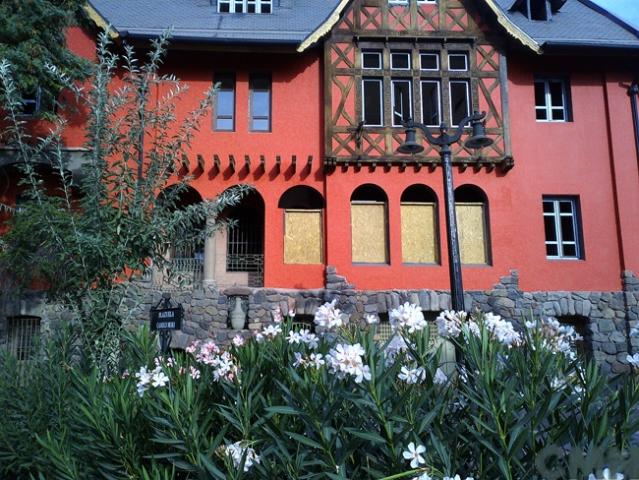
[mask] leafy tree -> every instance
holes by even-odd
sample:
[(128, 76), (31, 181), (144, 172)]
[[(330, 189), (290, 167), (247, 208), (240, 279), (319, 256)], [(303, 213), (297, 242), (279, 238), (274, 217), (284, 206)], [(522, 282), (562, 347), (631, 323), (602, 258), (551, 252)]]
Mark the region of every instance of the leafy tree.
[(12, 66), (16, 87), (22, 96), (33, 96), (39, 87), (42, 101), (51, 106), (59, 91), (63, 86), (58, 77), (49, 70), (48, 65), (54, 65), (68, 77), (75, 80), (85, 78), (89, 71), (89, 62), (67, 50), (65, 34), (66, 28), (80, 19), (81, 0), (3, 0), (0, 4), (0, 59), (6, 59)]
[[(20, 185), (27, 200), (14, 213), (7, 233), (0, 241), (0, 269), (25, 289), (36, 284), (47, 286), (48, 299), (73, 311), (85, 345), (98, 365), (109, 365), (108, 357), (117, 356), (120, 327), (125, 319), (123, 303), (131, 294), (131, 280), (149, 269), (149, 261), (162, 268), (167, 245), (172, 244), (177, 247), (191, 245), (211, 234), (212, 226), (201, 228), (228, 206), (238, 203), (248, 187), (242, 186), (230, 189), (215, 200), (179, 208), (178, 201), (190, 178), (178, 179), (176, 162), (184, 157), (200, 120), (207, 110), (215, 90), (206, 93), (198, 109), (179, 120), (176, 113), (176, 103), (186, 89), (175, 77), (158, 72), (166, 47), (168, 34), (153, 42), (146, 63), (140, 65), (131, 46), (120, 55), (110, 50), (108, 34), (100, 34), (97, 50), (98, 63), (93, 67), (92, 83), (86, 91), (78, 89), (71, 78), (53, 68), (59, 83), (73, 91), (88, 112), (85, 157), (79, 174), (72, 175), (59, 139), (66, 123), (59, 118), (46, 138), (31, 138), (19, 117), (20, 99), (8, 60), (0, 63), (0, 94), (4, 104), (6, 128), (0, 134), (0, 142), (16, 144), (17, 164), (21, 173)], [(112, 86), (117, 76), (118, 87)], [(158, 90), (162, 96), (155, 100)]]

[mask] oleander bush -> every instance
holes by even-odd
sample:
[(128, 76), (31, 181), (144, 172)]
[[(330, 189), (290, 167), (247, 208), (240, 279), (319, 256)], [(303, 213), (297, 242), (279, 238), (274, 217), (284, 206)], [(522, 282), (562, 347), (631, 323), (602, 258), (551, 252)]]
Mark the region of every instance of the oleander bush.
[[(390, 313), (395, 336), (384, 342), (376, 340), (376, 318), (361, 324), (350, 322), (332, 303), (320, 307), (315, 318), (315, 333), (294, 327), (291, 318), (271, 324), (249, 339), (237, 337), (226, 347), (207, 341), (189, 346), (186, 353), (160, 358), (151, 334), (144, 329), (124, 339), (120, 374), (104, 378), (98, 369), (84, 370), (74, 362), (73, 335), (64, 331), (44, 346), (42, 356), (25, 365), (5, 356), (0, 367), (0, 478), (85, 479), (355, 479), (436, 478), (515, 479), (616, 478), (618, 472), (635, 479), (639, 473), (630, 440), (639, 428), (639, 417), (634, 413), (639, 401), (639, 385), (633, 373), (610, 380), (593, 364), (578, 358), (570, 347), (577, 335), (552, 320), (529, 321), (519, 330), (497, 316), (446, 312), (430, 325), (416, 307), (407, 304)], [(442, 363), (442, 353), (449, 341), (457, 353), (457, 363)], [(430, 329), (437, 328), (440, 339), (432, 343)]]

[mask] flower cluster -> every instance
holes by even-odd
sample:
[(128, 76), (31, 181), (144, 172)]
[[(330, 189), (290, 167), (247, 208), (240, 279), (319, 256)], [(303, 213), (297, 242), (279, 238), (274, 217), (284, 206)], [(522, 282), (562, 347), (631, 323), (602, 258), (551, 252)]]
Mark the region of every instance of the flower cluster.
[(317, 310), (314, 317), (314, 323), (318, 326), (329, 331), (341, 327), (347, 323), (348, 319), (346, 315), (339, 310), (336, 306), (337, 299), (335, 299), (331, 302), (328, 302), (320, 306)]
[(426, 373), (424, 369), (420, 367), (411, 368), (407, 366), (402, 366), (399, 375), (398, 373), (398, 378), (402, 381), (408, 384), (413, 384), (422, 383), (426, 378)]
[(164, 387), (169, 381), (169, 379), (163, 371), (161, 366), (156, 366), (155, 370), (149, 371), (143, 365), (135, 375), (138, 380), (137, 385), (137, 393), (141, 398), (147, 390), (152, 387), (155, 388)]
[(272, 325), (269, 325), (263, 328), (261, 332), (256, 333), (255, 338), (259, 342), (266, 340), (272, 340), (282, 333), (282, 328), (280, 324), (276, 324)]
[(304, 355), (299, 352), (294, 352), (295, 360), (293, 364), (294, 368), (313, 368), (319, 370), (326, 363), (324, 359), (322, 354), (317, 353), (312, 353), (309, 355)]
[(287, 338), (289, 344), (303, 344), (307, 346), (311, 349), (315, 349), (319, 346), (319, 341), (318, 337), (307, 329), (302, 329), (298, 331), (291, 330)]
[(356, 383), (360, 383), (364, 380), (371, 380), (370, 366), (364, 364), (362, 357), (366, 352), (359, 343), (353, 345), (345, 344), (337, 344), (325, 357), (326, 362), (331, 372), (341, 379), (345, 378), (349, 376), (353, 377)]
[(239, 468), (244, 456), (244, 464), (243, 471), (247, 473), (254, 464), (259, 464), (261, 459), (259, 455), (256, 454), (255, 450), (247, 445), (246, 442), (235, 442), (235, 443), (222, 447), (222, 453), (227, 457), (231, 459), (235, 468)]
[(407, 450), (402, 453), (404, 459), (411, 462), (410, 463), (411, 468), (418, 468), (422, 464), (427, 463), (422, 454), (426, 452), (426, 448), (422, 445), (416, 446), (414, 442), (410, 442), (407, 447)]
[(509, 347), (515, 346), (520, 344), (522, 340), (521, 335), (516, 331), (511, 323), (503, 319), (499, 315), (495, 315), (491, 313), (486, 313), (483, 318), (486, 328), (498, 342)]
[(524, 323), (529, 330), (537, 329), (541, 337), (543, 347), (555, 353), (560, 353), (565, 355), (570, 358), (574, 358), (575, 354), (573, 347), (575, 342), (584, 339), (578, 335), (572, 326), (567, 325), (563, 325), (555, 318), (549, 317), (538, 321), (532, 321)]
[(428, 325), (421, 310), (418, 306), (407, 302), (397, 308), (392, 310), (389, 314), (389, 318), (393, 331), (408, 331), (408, 333), (412, 333), (423, 330)]
[(436, 318), (436, 323), (439, 336), (443, 338), (457, 338), (461, 333), (463, 324), (466, 320), (468, 316), (466, 312), (460, 311), (460, 312), (445, 310)]
[[(233, 356), (227, 351), (223, 351), (212, 341), (208, 341), (204, 343), (196, 342), (187, 347), (186, 351), (194, 356), (197, 362), (213, 367), (213, 376), (215, 381), (226, 380), (231, 381), (237, 376), (239, 369)], [(199, 371), (195, 372), (196, 369), (192, 369), (190, 372), (192, 378), (196, 379), (199, 378)]]

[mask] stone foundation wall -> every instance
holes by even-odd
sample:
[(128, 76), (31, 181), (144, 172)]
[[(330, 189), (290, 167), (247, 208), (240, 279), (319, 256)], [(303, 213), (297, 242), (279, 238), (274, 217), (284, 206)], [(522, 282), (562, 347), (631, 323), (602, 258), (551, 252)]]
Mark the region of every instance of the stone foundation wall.
[[(411, 302), (434, 314), (450, 308), (450, 295), (447, 291), (431, 290), (404, 290), (360, 291), (337, 273), (334, 267), (326, 267), (326, 289), (314, 290), (295, 290), (237, 287), (218, 289), (213, 286), (204, 286), (195, 290), (173, 293), (173, 299), (183, 304), (185, 311), (185, 319), (182, 331), (174, 334), (173, 347), (183, 348), (193, 340), (211, 338), (223, 344), (239, 333), (245, 337), (272, 322), (277, 307), (284, 315), (294, 311), (297, 316), (312, 315), (319, 305), (336, 298), (340, 309), (352, 315), (355, 320), (366, 314), (385, 314), (405, 302)], [(630, 272), (624, 272), (623, 279), (624, 290), (617, 292), (524, 292), (520, 290), (517, 271), (513, 271), (490, 290), (465, 292), (466, 309), (495, 313), (514, 322), (520, 322), (523, 318), (551, 316), (578, 324), (585, 336), (591, 353), (606, 371), (617, 373), (628, 369), (626, 355), (639, 349), (639, 338), (628, 339), (630, 329), (639, 325), (639, 280)], [(139, 282), (129, 305), (133, 324), (148, 322), (149, 309), (160, 301), (161, 291), (153, 288), (150, 283)], [(230, 328), (229, 315), (237, 296), (242, 297), (245, 307), (246, 322), (243, 330), (237, 331)]]

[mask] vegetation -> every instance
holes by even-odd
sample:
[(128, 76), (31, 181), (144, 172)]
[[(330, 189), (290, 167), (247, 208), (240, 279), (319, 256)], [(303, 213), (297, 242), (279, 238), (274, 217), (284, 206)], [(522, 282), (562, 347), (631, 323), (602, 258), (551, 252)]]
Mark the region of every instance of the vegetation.
[(609, 383), (596, 367), (573, 357), (566, 347), (570, 334), (552, 322), (529, 323), (524, 332), (516, 332), (509, 323), (489, 314), (469, 319), (446, 311), (436, 322), (442, 340), (453, 342), (464, 358), (458, 367), (441, 366), (439, 345), (429, 344), (430, 328), (417, 309), (391, 312), (396, 335), (390, 342), (376, 342), (376, 325), (353, 325), (330, 303), (318, 310), (315, 326), (325, 334), (293, 329), (291, 321), (270, 325), (248, 341), (238, 336), (226, 350), (210, 342), (193, 345), (186, 354), (170, 358), (156, 358), (155, 344), (146, 330), (126, 339), (120, 374), (104, 378), (97, 369), (86, 374), (72, 364), (68, 338), (49, 346), (45, 357), (28, 365), (20, 376), (15, 361), (5, 358), (0, 366), (0, 406), (5, 420), (0, 426), (0, 476), (73, 479), (98, 478), (163, 479), (304, 479), (371, 479), (468, 477), (491, 479), (579, 478), (601, 478), (604, 466), (635, 479), (639, 471), (629, 452), (631, 436), (639, 427), (637, 417), (631, 414), (639, 402), (638, 377), (630, 375)]

